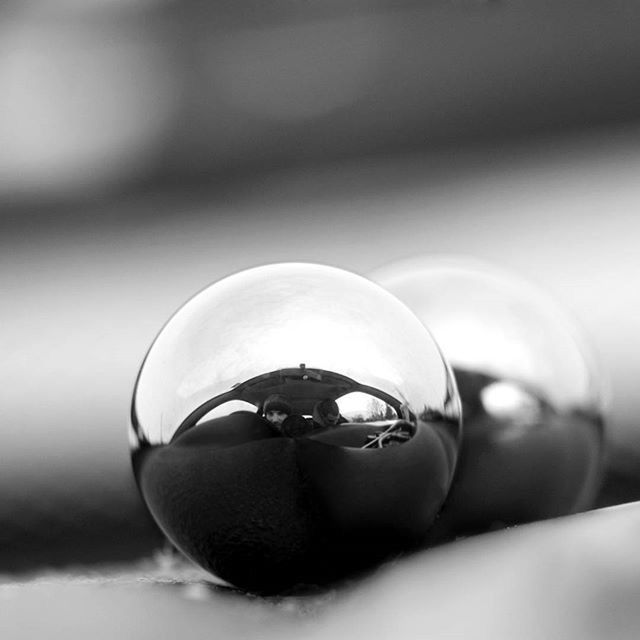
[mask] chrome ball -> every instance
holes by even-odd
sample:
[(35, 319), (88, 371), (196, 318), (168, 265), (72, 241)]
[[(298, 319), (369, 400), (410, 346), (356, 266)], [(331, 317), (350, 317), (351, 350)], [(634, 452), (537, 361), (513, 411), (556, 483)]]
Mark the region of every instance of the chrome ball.
[(578, 330), (551, 299), (524, 280), (483, 262), (454, 257), (434, 257), (404, 260), (379, 269), (370, 277), (406, 303), (431, 331), (454, 370), (463, 406), (464, 434), (455, 481), (432, 536), (444, 538), (582, 511), (591, 505), (600, 482), (604, 441), (602, 378)]
[(367, 569), (388, 557), (423, 544), (449, 490), (455, 467), (460, 435), (460, 403), (450, 370), (427, 330), (409, 309), (383, 288), (360, 276), (332, 267), (307, 264), (277, 264), (247, 270), (218, 281), (191, 299), (169, 320), (151, 346), (139, 372), (132, 400), (131, 431), (133, 466), (142, 496), (155, 520), (174, 545), (218, 579), (242, 589), (273, 593), (301, 583), (325, 583)]

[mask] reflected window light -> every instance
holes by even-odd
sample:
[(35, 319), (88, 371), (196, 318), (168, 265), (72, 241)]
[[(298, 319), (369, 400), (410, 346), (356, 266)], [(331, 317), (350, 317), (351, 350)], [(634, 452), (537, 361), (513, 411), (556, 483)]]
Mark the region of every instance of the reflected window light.
[(404, 260), (380, 270), (373, 277), (412, 308), (431, 330), (450, 363), (457, 368), (481, 372), (503, 379), (526, 382), (529, 387), (544, 391), (544, 398), (550, 403), (571, 410), (577, 406), (591, 405), (599, 395), (599, 385), (591, 370), (591, 358), (577, 330), (552, 299), (529, 283), (482, 262), (448, 256), (436, 258), (420, 258)]
[(257, 413), (257, 407), (251, 403), (241, 400), (232, 400), (216, 407), (202, 418), (201, 418), (200, 422), (204, 422), (213, 419), (226, 416), (233, 413), (241, 411), (248, 411), (252, 413)]
[[(361, 389), (380, 398), (387, 396), (414, 408), (414, 414), (425, 405), (441, 412), (447, 394), (449, 375), (439, 351), (422, 325), (407, 309), (380, 287), (364, 279), (335, 268), (294, 263), (270, 265), (241, 272), (215, 283), (187, 302), (165, 327), (149, 352), (137, 383), (135, 400), (136, 424), (144, 425), (142, 435), (148, 442), (168, 442), (180, 428), (208, 412), (222, 399), (244, 399), (259, 404), (266, 392), (253, 396), (240, 396), (239, 390), (260, 380), (286, 370), (297, 379), (302, 368), (320, 374), (334, 372), (343, 380), (355, 381)], [(317, 401), (326, 397), (338, 397), (347, 390), (340, 388), (328, 393), (304, 393), (304, 397)], [(288, 394), (289, 381), (281, 388), (270, 388), (268, 392)], [(368, 398), (363, 409), (370, 410)]]
[(481, 400), (484, 410), (493, 417), (500, 420), (513, 420), (532, 421), (539, 416), (541, 408), (539, 400), (520, 386), (507, 381), (501, 381), (489, 385), (482, 389), (480, 393)]
[(385, 402), (380, 399), (368, 394), (360, 392), (354, 392), (345, 395), (337, 399), (337, 403), (340, 410), (340, 415), (344, 417), (348, 422), (372, 422), (384, 420), (390, 420), (398, 418), (396, 411)]

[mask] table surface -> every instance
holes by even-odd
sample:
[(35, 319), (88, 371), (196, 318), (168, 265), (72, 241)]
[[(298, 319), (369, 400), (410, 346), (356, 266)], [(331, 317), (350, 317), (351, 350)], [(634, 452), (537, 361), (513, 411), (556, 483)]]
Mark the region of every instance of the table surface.
[(0, 628), (3, 638), (14, 640), (44, 635), (70, 638), (137, 638), (178, 637), (186, 632), (190, 638), (298, 638), (315, 639), (352, 637), (354, 633), (372, 638), (556, 638), (583, 640), (605, 638), (635, 639), (640, 626), (640, 561), (636, 546), (640, 527), (640, 502), (519, 527), (462, 540), (385, 565), (366, 579), (323, 591), (276, 598), (260, 598), (206, 585), (200, 572), (164, 554), (130, 565), (100, 566), (94, 570), (42, 574), (0, 585)]

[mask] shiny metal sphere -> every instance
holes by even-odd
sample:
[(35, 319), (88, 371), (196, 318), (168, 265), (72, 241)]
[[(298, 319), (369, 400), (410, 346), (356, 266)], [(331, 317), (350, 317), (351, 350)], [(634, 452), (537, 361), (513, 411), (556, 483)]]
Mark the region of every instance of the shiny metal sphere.
[(453, 368), (463, 405), (463, 442), (455, 482), (432, 536), (449, 538), (457, 535), (580, 511), (589, 507), (599, 486), (604, 441), (603, 422), (602, 381), (588, 349), (572, 323), (550, 298), (523, 280), (483, 262), (454, 257), (427, 257), (400, 261), (377, 270), (370, 277), (406, 303), (429, 328)]
[[(160, 527), (178, 548), (220, 580), (244, 589), (263, 592), (278, 591), (299, 583), (318, 583), (337, 579), (368, 568), (391, 555), (422, 545), (447, 495), (455, 467), (460, 434), (460, 404), (452, 375), (432, 337), (417, 318), (391, 294), (363, 277), (332, 267), (307, 264), (276, 264), (247, 270), (219, 281), (192, 298), (171, 318), (154, 341), (140, 369), (132, 401), (131, 438), (134, 469), (143, 498)], [(336, 423), (323, 422), (321, 401), (337, 403)], [(281, 409), (287, 420), (278, 422)]]

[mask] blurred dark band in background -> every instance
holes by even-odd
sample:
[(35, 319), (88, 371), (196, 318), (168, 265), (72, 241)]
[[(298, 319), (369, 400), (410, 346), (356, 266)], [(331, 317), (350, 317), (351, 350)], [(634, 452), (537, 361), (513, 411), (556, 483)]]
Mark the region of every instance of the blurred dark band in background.
[(640, 11), (636, 2), (506, 2), (486, 0), (339, 2), (205, 2), (193, 0), (34, 0), (10, 3), (0, 11), (0, 82), (5, 106), (0, 117), (0, 201), (6, 206), (26, 201), (72, 200), (148, 187), (152, 184), (207, 182), (215, 175), (250, 172), (358, 156), (434, 149), (636, 120), (640, 111), (639, 37)]

